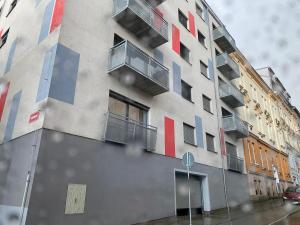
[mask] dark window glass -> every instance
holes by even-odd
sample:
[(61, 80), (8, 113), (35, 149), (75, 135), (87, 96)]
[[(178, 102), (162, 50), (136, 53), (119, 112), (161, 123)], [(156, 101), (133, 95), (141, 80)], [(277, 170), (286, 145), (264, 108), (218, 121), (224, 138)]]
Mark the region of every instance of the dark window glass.
[(204, 95), (203, 96), (203, 109), (209, 112), (211, 112), (211, 99)]
[(186, 83), (187, 82), (181, 81), (182, 93), (182, 97), (190, 101), (192, 101), (191, 90), (192, 89), (191, 86)]
[(206, 133), (206, 137), (207, 149), (209, 151), (215, 152), (214, 137), (213, 135)]
[(183, 124), (184, 130), (184, 142), (190, 144), (195, 145), (194, 131), (194, 127), (191, 126), (186, 124)]
[(13, 0), (10, 6), (9, 12), (8, 12), (7, 16), (9, 16), (9, 15), (13, 10), (16, 6), (18, 1), (19, 0)]
[(196, 12), (199, 17), (203, 18), (203, 10), (196, 2)]
[(205, 45), (205, 39), (206, 39), (204, 35), (199, 31), (198, 32), (198, 40), (204, 47)]
[(0, 48), (2, 48), (5, 44), (7, 40), (9, 32), (9, 28), (3, 35), (1, 38), (0, 43)]
[(180, 54), (183, 59), (187, 62), (190, 63), (190, 51), (186, 46), (181, 43), (180, 44)]
[(179, 9), (178, 12), (179, 21), (187, 30), (188, 28), (188, 19)]
[(208, 66), (204, 63), (201, 61), (200, 62), (200, 68), (201, 74), (202, 74), (207, 77), (208, 77)]
[(226, 142), (226, 149), (228, 154), (233, 157), (237, 157), (237, 150), (236, 146), (230, 143)]
[(114, 34), (114, 46), (119, 44), (125, 40), (117, 34)]

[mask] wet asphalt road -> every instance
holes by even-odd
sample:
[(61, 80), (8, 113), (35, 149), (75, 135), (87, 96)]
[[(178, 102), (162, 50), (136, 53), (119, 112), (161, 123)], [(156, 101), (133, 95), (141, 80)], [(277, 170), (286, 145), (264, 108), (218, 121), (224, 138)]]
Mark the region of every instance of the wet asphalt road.
[(282, 220), (278, 222), (273, 224), (274, 225), (300, 225), (300, 212), (296, 213), (295, 213)]
[[(193, 216), (193, 225), (300, 225), (300, 206), (287, 203), (283, 204), (281, 200), (273, 200), (269, 201), (255, 203), (250, 203), (231, 210), (231, 219), (229, 219), (228, 215), (226, 210), (220, 210), (210, 215), (203, 215)], [(188, 217), (174, 217), (170, 218), (143, 223), (138, 225), (189, 225)], [(289, 217), (286, 216), (292, 213)]]

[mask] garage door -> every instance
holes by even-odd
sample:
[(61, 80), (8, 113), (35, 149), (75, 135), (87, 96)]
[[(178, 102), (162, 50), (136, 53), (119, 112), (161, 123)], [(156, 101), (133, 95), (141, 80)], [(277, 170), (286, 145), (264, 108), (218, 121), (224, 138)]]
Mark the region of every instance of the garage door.
[[(176, 205), (177, 215), (179, 216), (184, 215), (188, 215), (189, 210), (187, 209), (189, 208), (188, 203), (188, 186), (187, 175), (186, 173), (176, 172), (175, 177), (176, 175)], [(190, 174), (190, 179), (191, 199), (191, 203), (192, 213), (195, 214), (201, 214), (202, 212), (203, 207), (202, 194), (202, 185), (201, 176), (191, 175)]]

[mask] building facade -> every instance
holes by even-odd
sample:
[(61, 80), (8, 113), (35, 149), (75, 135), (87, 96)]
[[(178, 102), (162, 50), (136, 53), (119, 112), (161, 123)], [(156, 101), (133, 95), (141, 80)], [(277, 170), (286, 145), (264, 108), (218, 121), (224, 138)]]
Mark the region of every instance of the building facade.
[(8, 212), (14, 212), (23, 224), (49, 223), (54, 224), (131, 224), (187, 213), (187, 194), (186, 171), (180, 161), (185, 152), (193, 152), (196, 162), (191, 171), (192, 208), (194, 213), (208, 212), (225, 207), (227, 201), (233, 206), (249, 201), (246, 170), (244, 166), (243, 139), (249, 135), (248, 127), (240, 117), (237, 108), (245, 105), (243, 97), (232, 80), (240, 76), (239, 66), (228, 55), (236, 51), (235, 42), (219, 19), (204, 1), (150, 0), (91, 0), (87, 1), (41, 0), (1, 0), (0, 34), (1, 38), (0, 60), (1, 82), (0, 117), (1, 159), (0, 182), (1, 188), (0, 201), (4, 221)]
[(284, 91), (278, 92), (278, 86), (271, 83), (276, 80), (267, 72), (273, 71), (269, 68), (259, 70), (255, 70), (248, 62), (241, 52), (237, 51), (233, 56), (235, 60), (240, 66), (242, 75), (236, 82), (245, 98), (246, 106), (240, 109), (240, 113), (242, 117), (248, 124), (250, 132), (250, 137), (244, 140), (244, 147), (250, 194), (253, 199), (256, 199), (277, 196), (285, 190), (287, 186), (291, 185), (294, 179), (293, 171), (295, 171), (291, 166), (291, 161), (294, 161), (294, 154), (299, 152), (298, 138), (299, 136), (299, 128), (297, 122), (297, 117), (290, 103), (290, 98), (288, 94), (278, 79), (276, 78), (278, 84), (280, 83), (281, 87)]

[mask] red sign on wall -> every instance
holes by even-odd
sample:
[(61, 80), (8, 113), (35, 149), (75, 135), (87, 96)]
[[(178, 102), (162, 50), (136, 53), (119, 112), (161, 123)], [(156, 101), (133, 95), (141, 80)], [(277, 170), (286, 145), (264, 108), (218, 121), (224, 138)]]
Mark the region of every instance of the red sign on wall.
[(40, 115), (40, 112), (38, 111), (36, 112), (35, 112), (31, 114), (29, 119), (29, 123), (32, 123), (38, 120)]
[(222, 155), (226, 155), (227, 154), (226, 147), (225, 143), (224, 130), (223, 128), (220, 128), (220, 140), (221, 144), (220, 142), (221, 148), (221, 153)]

